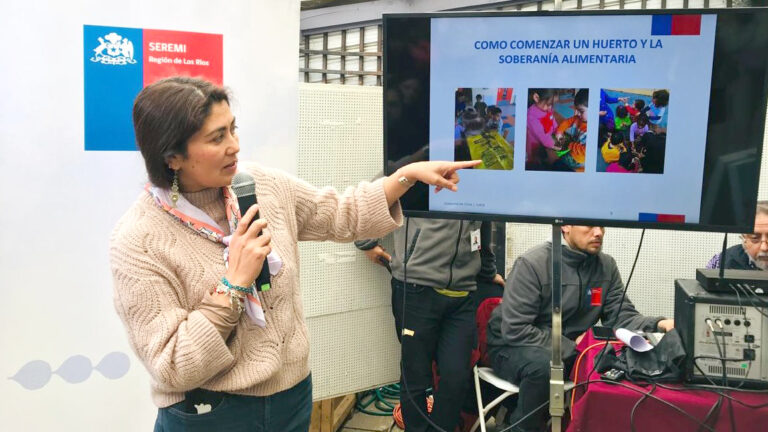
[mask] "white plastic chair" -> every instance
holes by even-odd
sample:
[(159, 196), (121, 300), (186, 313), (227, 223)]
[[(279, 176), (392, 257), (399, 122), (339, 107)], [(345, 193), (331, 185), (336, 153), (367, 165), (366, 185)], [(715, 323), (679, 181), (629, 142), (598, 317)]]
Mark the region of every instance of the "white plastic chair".
[[(510, 396), (519, 393), (519, 387), (495, 375), (492, 369), (488, 367), (478, 367), (476, 364), (473, 369), (475, 390), (478, 408), (478, 418), (469, 432), (475, 432), (479, 424), (482, 432), (486, 432), (485, 416), (494, 408), (505, 399)], [(485, 406), (483, 406), (480, 383), (481, 379), (504, 391), (501, 395)], [(566, 382), (564, 386), (566, 392), (570, 390), (574, 387), (573, 382)]]

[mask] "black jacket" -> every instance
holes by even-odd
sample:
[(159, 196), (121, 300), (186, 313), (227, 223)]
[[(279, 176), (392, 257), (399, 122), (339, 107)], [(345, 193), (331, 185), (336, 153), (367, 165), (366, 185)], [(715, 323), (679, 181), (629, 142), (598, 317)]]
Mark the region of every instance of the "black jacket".
[[(729, 247), (725, 252), (725, 260), (722, 266), (726, 269), (751, 270), (761, 270), (755, 266), (741, 244), (740, 244)], [(719, 268), (721, 254), (718, 254), (710, 260), (706, 268)]]

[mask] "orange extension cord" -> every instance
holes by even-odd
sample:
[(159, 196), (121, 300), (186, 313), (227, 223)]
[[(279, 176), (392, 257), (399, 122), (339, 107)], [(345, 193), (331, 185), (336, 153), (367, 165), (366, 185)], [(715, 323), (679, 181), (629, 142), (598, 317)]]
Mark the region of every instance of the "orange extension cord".
[[(578, 378), (579, 366), (582, 359), (587, 352), (596, 347), (605, 345), (605, 342), (597, 342), (587, 347), (578, 357), (574, 367), (574, 386), (578, 385)], [(575, 389), (571, 391), (571, 395), (570, 410), (571, 419), (573, 419), (574, 413), (573, 407), (575, 402)], [(611, 341), (611, 345), (621, 344), (621, 342), (617, 341)], [(589, 379), (589, 377), (586, 378)]]
[[(405, 428), (402, 416), (401, 407), (401, 403), (397, 403), (393, 410), (393, 418), (395, 422), (399, 428), (404, 430)], [(427, 399), (427, 409), (428, 413), (431, 413), (433, 405), (433, 396), (429, 396)]]

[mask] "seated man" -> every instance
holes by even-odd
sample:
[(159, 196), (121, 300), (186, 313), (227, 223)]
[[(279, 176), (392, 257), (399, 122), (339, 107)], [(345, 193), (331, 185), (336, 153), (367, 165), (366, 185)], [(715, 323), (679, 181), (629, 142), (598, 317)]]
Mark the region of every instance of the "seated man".
[[(726, 249), (723, 264), (724, 269), (757, 270), (764, 270), (768, 269), (768, 201), (758, 201), (756, 211), (754, 230), (753, 234), (742, 234), (742, 244), (732, 246)], [(722, 254), (718, 253), (707, 263), (706, 268), (719, 268)]]
[[(502, 304), (494, 311), (488, 324), (488, 351), (494, 371), (499, 376), (519, 386), (520, 390), (517, 406), (509, 420), (513, 424), (520, 421), (512, 431), (539, 431), (543, 427), (549, 395), (551, 348), (551, 243), (547, 242), (529, 250), (517, 259), (507, 280)], [(612, 257), (601, 252), (604, 233), (603, 227), (565, 225), (561, 228), (564, 241), (562, 248), (562, 330), (561, 352), (568, 376), (570, 363), (575, 359), (575, 347), (588, 329), (600, 320), (607, 326), (655, 332), (672, 330), (674, 320), (640, 315), (628, 298), (622, 303), (623, 284), (616, 263)]]

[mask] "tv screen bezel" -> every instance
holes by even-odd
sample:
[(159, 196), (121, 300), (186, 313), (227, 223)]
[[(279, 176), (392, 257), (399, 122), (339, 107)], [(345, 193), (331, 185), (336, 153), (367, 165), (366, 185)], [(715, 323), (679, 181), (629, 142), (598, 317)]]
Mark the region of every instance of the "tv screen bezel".
[[(429, 19), (438, 18), (524, 17), (642, 15), (713, 15), (743, 14), (758, 11), (768, 14), (768, 7), (750, 7), (745, 8), (711, 9), (649, 9), (542, 11), (471, 11), (420, 13), (395, 13), (382, 15), (383, 39), (382, 55), (383, 59), (382, 80), (383, 94), (386, 94), (391, 73), (387, 56), (387, 44), (391, 19), (427, 19), (427, 32), (429, 32)], [(749, 222), (749, 226), (696, 223), (658, 222), (555, 216), (540, 216), (455, 212), (436, 210), (414, 210), (403, 205), (403, 212), (406, 217), (452, 219), (510, 222), (542, 224), (606, 226), (613, 227), (736, 233), (751, 233), (753, 229), (753, 222)], [(388, 162), (388, 132), (387, 99), (383, 96), (383, 172), (390, 176), (397, 168)], [(755, 204), (748, 209), (748, 220), (754, 221), (762, 158), (763, 145), (756, 147), (758, 161), (754, 178)], [(429, 193), (426, 186), (419, 184), (404, 195), (400, 202)], [(764, 108), (768, 106), (768, 62), (763, 84), (761, 104)], [(762, 120), (762, 130), (766, 127), (765, 116), (761, 116)], [(429, 95), (427, 91), (426, 104), (429, 113)], [(708, 119), (708, 135), (711, 124)], [(425, 128), (429, 136), (429, 124)], [(705, 164), (703, 177), (707, 169)]]

